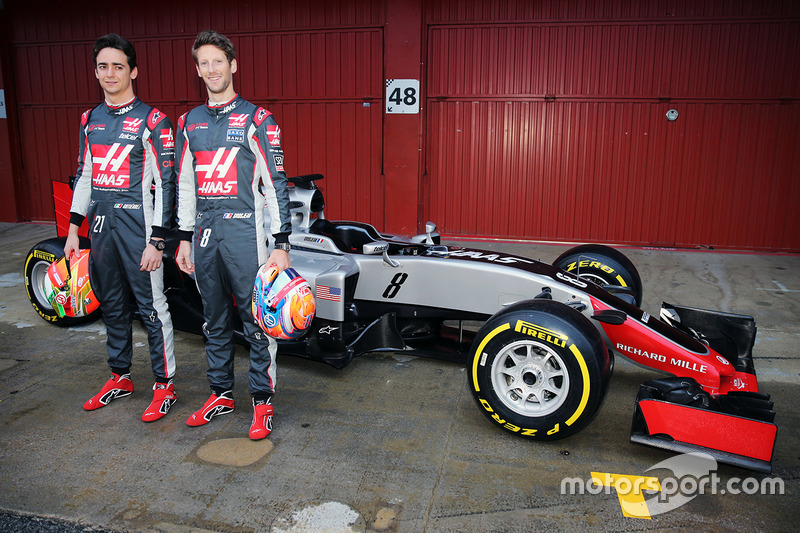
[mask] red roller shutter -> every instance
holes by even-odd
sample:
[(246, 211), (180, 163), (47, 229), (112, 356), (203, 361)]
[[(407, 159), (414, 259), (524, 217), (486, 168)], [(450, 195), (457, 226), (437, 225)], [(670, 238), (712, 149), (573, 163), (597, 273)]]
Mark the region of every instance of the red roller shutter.
[[(800, 186), (800, 76), (795, 62), (800, 52), (800, 19), (778, 16), (758, 9), (792, 10), (791, 6), (763, 7), (751, 2), (686, 5), (687, 12), (662, 13), (657, 2), (628, 3), (516, 2), (488, 5), (470, 1), (452, 1), (431, 6), (427, 13), (426, 217), (438, 222), (444, 233), (564, 241), (579, 241), (800, 251)], [(665, 117), (671, 108), (680, 115), (673, 123)]]

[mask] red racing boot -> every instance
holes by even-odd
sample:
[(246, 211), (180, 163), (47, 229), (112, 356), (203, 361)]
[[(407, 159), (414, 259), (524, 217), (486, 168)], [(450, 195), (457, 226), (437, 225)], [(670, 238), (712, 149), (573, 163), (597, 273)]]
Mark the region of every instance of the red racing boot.
[(112, 375), (100, 391), (93, 397), (84, 403), (83, 408), (88, 411), (97, 409), (106, 405), (111, 401), (131, 394), (134, 390), (132, 382), (130, 378), (130, 374), (119, 375), (113, 372)]
[(226, 391), (218, 395), (213, 392), (201, 409), (192, 414), (186, 421), (187, 425), (192, 426), (198, 426), (206, 424), (215, 416), (227, 414), (233, 411), (235, 406), (232, 396), (232, 391)]
[(274, 412), (273, 407), (268, 401), (258, 400), (253, 399), (253, 418), (248, 437), (252, 440), (260, 440), (269, 436), (272, 430), (272, 421)]
[(172, 379), (167, 383), (155, 383), (153, 387), (154, 394), (152, 402), (142, 415), (143, 422), (151, 422), (159, 419), (166, 415), (172, 404), (177, 400)]

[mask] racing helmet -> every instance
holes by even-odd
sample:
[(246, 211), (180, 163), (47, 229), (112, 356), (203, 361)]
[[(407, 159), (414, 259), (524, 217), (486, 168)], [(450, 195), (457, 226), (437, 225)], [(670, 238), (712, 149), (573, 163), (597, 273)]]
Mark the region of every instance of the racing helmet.
[(91, 287), (88, 267), (90, 250), (85, 248), (71, 255), (69, 263), (64, 255), (49, 265), (44, 281), (44, 294), (59, 318), (88, 316), (98, 308), (100, 304)]
[(311, 324), (315, 313), (316, 303), (308, 282), (292, 268), (287, 269), (281, 272), (273, 265), (264, 264), (259, 268), (254, 284), (252, 303), (252, 313), (254, 318), (263, 331), (274, 338), (287, 340), (299, 338)]

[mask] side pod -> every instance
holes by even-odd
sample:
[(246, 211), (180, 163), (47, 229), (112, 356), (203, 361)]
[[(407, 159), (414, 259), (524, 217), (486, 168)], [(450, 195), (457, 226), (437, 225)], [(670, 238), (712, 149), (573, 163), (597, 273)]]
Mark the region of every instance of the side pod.
[(641, 385), (636, 401), (630, 438), (631, 442), (668, 450), (678, 453), (706, 452), (719, 462), (766, 473), (772, 472), (771, 461), (778, 426), (772, 423), (775, 414), (767, 394), (749, 392), (731, 393), (715, 397), (708, 395), (693, 379), (676, 377), (653, 380)]

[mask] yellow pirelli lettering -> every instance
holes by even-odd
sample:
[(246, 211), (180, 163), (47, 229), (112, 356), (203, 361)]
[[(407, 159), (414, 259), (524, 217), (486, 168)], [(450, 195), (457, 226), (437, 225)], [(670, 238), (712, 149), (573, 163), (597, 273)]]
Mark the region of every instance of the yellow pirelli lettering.
[(515, 331), (519, 333), (531, 336), (560, 347), (566, 347), (566, 342), (569, 340), (567, 336), (531, 323), (520, 320), (518, 320), (515, 327)]
[(497, 335), (502, 332), (510, 329), (512, 327), (508, 322), (491, 331), (483, 340), (478, 347), (473, 361), (472, 376), (472, 381), (474, 389), (477, 392), (481, 391), (478, 384), (477, 369), (482, 358), (483, 351), (487, 343)]
[(573, 343), (569, 348), (575, 357), (579, 365), (583, 382), (583, 393), (578, 407), (571, 417), (565, 422), (568, 426), (572, 425), (580, 416), (583, 412), (587, 404), (590, 391), (590, 382), (588, 370), (584, 357), (578, 348)]
[(38, 250), (34, 250), (33, 257), (49, 262), (54, 262), (56, 258), (55, 257), (54, 255), (49, 253)]

